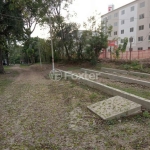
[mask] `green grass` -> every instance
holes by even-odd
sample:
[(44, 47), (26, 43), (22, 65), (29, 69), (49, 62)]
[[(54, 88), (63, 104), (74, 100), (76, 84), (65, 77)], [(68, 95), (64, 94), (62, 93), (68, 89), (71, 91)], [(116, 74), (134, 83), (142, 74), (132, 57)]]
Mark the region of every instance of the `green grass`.
[(9, 70), (11, 67), (12, 66), (4, 66), (4, 70)]
[(118, 85), (112, 84), (106, 84), (109, 86), (122, 90), (128, 93), (136, 95), (150, 100), (150, 91), (145, 89), (142, 89), (141, 87), (141, 89), (133, 87), (127, 87), (129, 88), (125, 87), (122, 87)]
[(27, 64), (20, 64), (20, 67), (23, 68), (29, 67), (29, 65)]
[(7, 86), (8, 86), (13, 82), (14, 78), (15, 77), (19, 75), (19, 72), (15, 70), (13, 70), (12, 71), (11, 66), (5, 66), (4, 68), (6, 73), (4, 74), (0, 74), (0, 95), (3, 93)]
[(0, 94), (2, 94), (7, 86), (12, 83), (12, 80), (8, 79), (1, 79), (0, 82)]

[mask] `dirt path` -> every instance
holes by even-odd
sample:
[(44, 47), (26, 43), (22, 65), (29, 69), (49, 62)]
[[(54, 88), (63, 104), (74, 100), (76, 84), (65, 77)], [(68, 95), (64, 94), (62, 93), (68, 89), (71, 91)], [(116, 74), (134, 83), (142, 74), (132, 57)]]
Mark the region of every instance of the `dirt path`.
[(46, 72), (44, 71), (46, 70), (40, 69), (40, 71), (35, 69), (37, 68), (35, 67), (31, 67), (19, 68), (21, 67), (17, 65), (12, 68), (12, 69), (17, 71), (19, 72), (19, 76), (15, 79), (14, 83), (30, 83), (35, 84), (40, 82), (44, 82), (45, 80), (44, 76), (42, 75)]
[(20, 74), (14, 78), (14, 80), (5, 90), (0, 96), (0, 150), (72, 150), (103, 150), (108, 149), (113, 150), (128, 149), (126, 150), (135, 149), (137, 145), (143, 150), (148, 150), (150, 145), (150, 119), (145, 119), (140, 116), (117, 121), (105, 122), (87, 110), (87, 106), (101, 100), (103, 100), (109, 97), (105, 94), (82, 85), (63, 80), (56, 82), (45, 78), (50, 70), (48, 69), (42, 69), (36, 66), (21, 68), (18, 66), (11, 68)]

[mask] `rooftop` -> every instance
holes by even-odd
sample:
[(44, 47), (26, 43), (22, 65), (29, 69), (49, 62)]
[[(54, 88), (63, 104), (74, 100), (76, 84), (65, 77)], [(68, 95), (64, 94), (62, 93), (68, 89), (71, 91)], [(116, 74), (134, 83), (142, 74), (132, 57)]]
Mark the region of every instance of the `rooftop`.
[(110, 13), (111, 13), (122, 8), (132, 4), (133, 3), (137, 2), (138, 1), (140, 0), (136, 0), (134, 1), (129, 3), (118, 8), (113, 10), (114, 11), (111, 11), (101, 16), (102, 17), (109, 14)]

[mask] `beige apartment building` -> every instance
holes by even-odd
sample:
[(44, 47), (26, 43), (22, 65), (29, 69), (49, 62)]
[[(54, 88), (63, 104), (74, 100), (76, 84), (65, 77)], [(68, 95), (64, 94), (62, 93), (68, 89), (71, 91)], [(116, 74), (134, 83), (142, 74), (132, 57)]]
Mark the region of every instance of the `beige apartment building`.
[[(117, 9), (113, 10), (102, 16), (102, 22), (104, 22), (104, 26), (109, 26), (111, 25), (113, 27), (111, 35), (109, 36), (109, 40), (119, 39), (116, 43), (116, 44), (120, 44), (123, 43), (123, 39), (126, 37), (129, 39), (131, 37), (133, 38), (132, 45), (133, 50), (145, 50), (150, 49), (150, 0), (136, 0), (132, 2)], [(130, 47), (130, 43), (128, 43), (127, 49), (128, 51)]]

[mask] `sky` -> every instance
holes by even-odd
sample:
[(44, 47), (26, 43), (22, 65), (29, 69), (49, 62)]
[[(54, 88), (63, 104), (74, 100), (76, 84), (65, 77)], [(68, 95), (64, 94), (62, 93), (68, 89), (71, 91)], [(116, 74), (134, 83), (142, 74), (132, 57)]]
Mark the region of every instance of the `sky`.
[[(71, 12), (73, 14), (75, 11), (77, 15), (71, 19), (72, 22), (76, 22), (80, 24), (81, 24), (86, 21), (87, 21), (87, 18), (93, 15), (95, 11), (96, 11), (102, 15), (106, 14), (108, 11), (108, 5), (114, 4), (115, 9), (116, 9), (124, 5), (134, 1), (134, 0), (102, 0), (74, 0), (73, 4), (69, 7), (69, 12)], [(33, 34), (31, 35), (34, 37), (39, 36), (41, 38), (47, 38), (49, 37), (49, 33), (47, 32), (50, 30), (44, 27), (41, 27), (37, 26)], [(81, 29), (83, 29), (82, 27), (81, 25)]]

